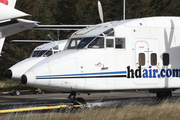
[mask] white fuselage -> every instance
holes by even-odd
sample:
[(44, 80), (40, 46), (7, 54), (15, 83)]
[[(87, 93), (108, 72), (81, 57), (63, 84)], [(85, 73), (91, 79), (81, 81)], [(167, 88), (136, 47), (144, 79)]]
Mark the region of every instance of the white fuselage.
[[(104, 44), (92, 41), (87, 44), (83, 49), (68, 49), (70, 42), (66, 45), (67, 49), (62, 52), (43, 60), (34, 66), (25, 73), (21, 83), (27, 84), (27, 85), (44, 89), (69, 92), (73, 91), (82, 92), (116, 91), (122, 90), (143, 89), (176, 89), (180, 88), (180, 63), (179, 65), (180, 57), (179, 53), (180, 49), (180, 17), (153, 17), (149, 18), (145, 18), (122, 21), (117, 21), (101, 24), (91, 28), (78, 31), (71, 36), (70, 40), (75, 38), (94, 37), (102, 37)], [(113, 29), (114, 33), (113, 35), (109, 35), (104, 32), (110, 29)]]
[(31, 58), (28, 58), (17, 63), (11, 67), (6, 71), (4, 75), (8, 78), (12, 79), (13, 80), (19, 80), (20, 82), (21, 78), (21, 77), (26, 71), (39, 62), (45, 59), (50, 56), (62, 51), (63, 51), (65, 44), (66, 46), (67, 40), (61, 40), (59, 41), (52, 42), (45, 44), (41, 45), (35, 48), (30, 57)]

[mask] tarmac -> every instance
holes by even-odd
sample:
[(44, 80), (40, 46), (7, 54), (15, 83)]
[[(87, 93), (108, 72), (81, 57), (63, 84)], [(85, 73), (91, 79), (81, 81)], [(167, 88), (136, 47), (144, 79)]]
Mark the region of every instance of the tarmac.
[[(33, 107), (42, 106), (54, 106), (64, 103), (62, 104), (68, 105), (72, 105), (72, 104), (68, 98), (69, 94), (65, 93), (54, 93), (46, 91), (45, 90), (44, 94), (33, 94), (33, 92), (29, 92), (21, 93), (21, 95), (19, 96), (12, 96), (9, 94), (4, 95), (0, 95), (0, 110), (10, 109), (21, 108)], [(107, 106), (120, 106), (130, 104), (151, 104), (156, 102), (156, 94), (151, 93), (149, 94), (148, 94), (144, 91), (124, 91), (120, 92), (100, 93), (93, 93), (89, 95), (85, 94), (81, 94), (76, 96), (77, 98), (80, 97), (84, 98), (87, 102), (87, 107), (100, 106), (98, 107)], [(179, 99), (180, 97), (180, 90), (175, 90), (177, 91), (173, 91), (172, 98), (175, 99)]]

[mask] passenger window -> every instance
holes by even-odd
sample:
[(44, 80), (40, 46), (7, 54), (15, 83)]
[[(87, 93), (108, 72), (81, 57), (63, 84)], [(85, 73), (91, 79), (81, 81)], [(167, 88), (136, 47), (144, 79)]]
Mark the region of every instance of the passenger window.
[(151, 56), (151, 65), (153, 66), (157, 65), (157, 54), (156, 53), (152, 53)]
[(164, 53), (163, 56), (163, 64), (164, 66), (168, 66), (169, 64), (169, 54), (168, 53)]
[(125, 49), (125, 38), (116, 38), (115, 41), (115, 48), (120, 49)]
[(145, 54), (143, 53), (139, 53), (139, 65), (144, 66), (145, 64)]
[(110, 48), (114, 47), (114, 39), (106, 39), (106, 47), (110, 47)]
[(96, 39), (89, 44), (88, 48), (104, 48), (104, 37), (97, 37)]

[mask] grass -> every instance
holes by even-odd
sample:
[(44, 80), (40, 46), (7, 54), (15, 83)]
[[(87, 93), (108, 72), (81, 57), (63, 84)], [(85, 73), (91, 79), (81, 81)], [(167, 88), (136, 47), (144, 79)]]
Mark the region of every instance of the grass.
[(18, 113), (4, 114), (0, 115), (0, 119), (4, 119), (9, 120), (13, 119), (16, 120), (35, 120), (33, 119), (40, 120), (87, 120), (176, 120), (180, 118), (180, 102), (178, 101), (164, 101), (164, 102), (157, 105), (127, 105), (120, 107), (102, 108), (95, 108), (97, 109), (91, 108), (80, 112), (70, 113), (60, 113), (56, 112), (36, 113), (31, 112), (27, 113)]
[(0, 80), (0, 92), (4, 92), (14, 90), (22, 90), (33, 89), (33, 88), (26, 86), (20, 83), (22, 82), (18, 81), (15, 81), (7, 79), (5, 80)]

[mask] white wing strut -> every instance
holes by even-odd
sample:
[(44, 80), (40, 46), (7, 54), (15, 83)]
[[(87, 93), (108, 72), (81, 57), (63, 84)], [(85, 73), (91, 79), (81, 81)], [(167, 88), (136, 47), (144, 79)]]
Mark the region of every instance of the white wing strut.
[(11, 43), (48, 43), (52, 42), (52, 40), (12, 40)]
[(78, 30), (83, 28), (87, 28), (93, 25), (39, 25), (35, 27), (32, 29), (37, 30)]

